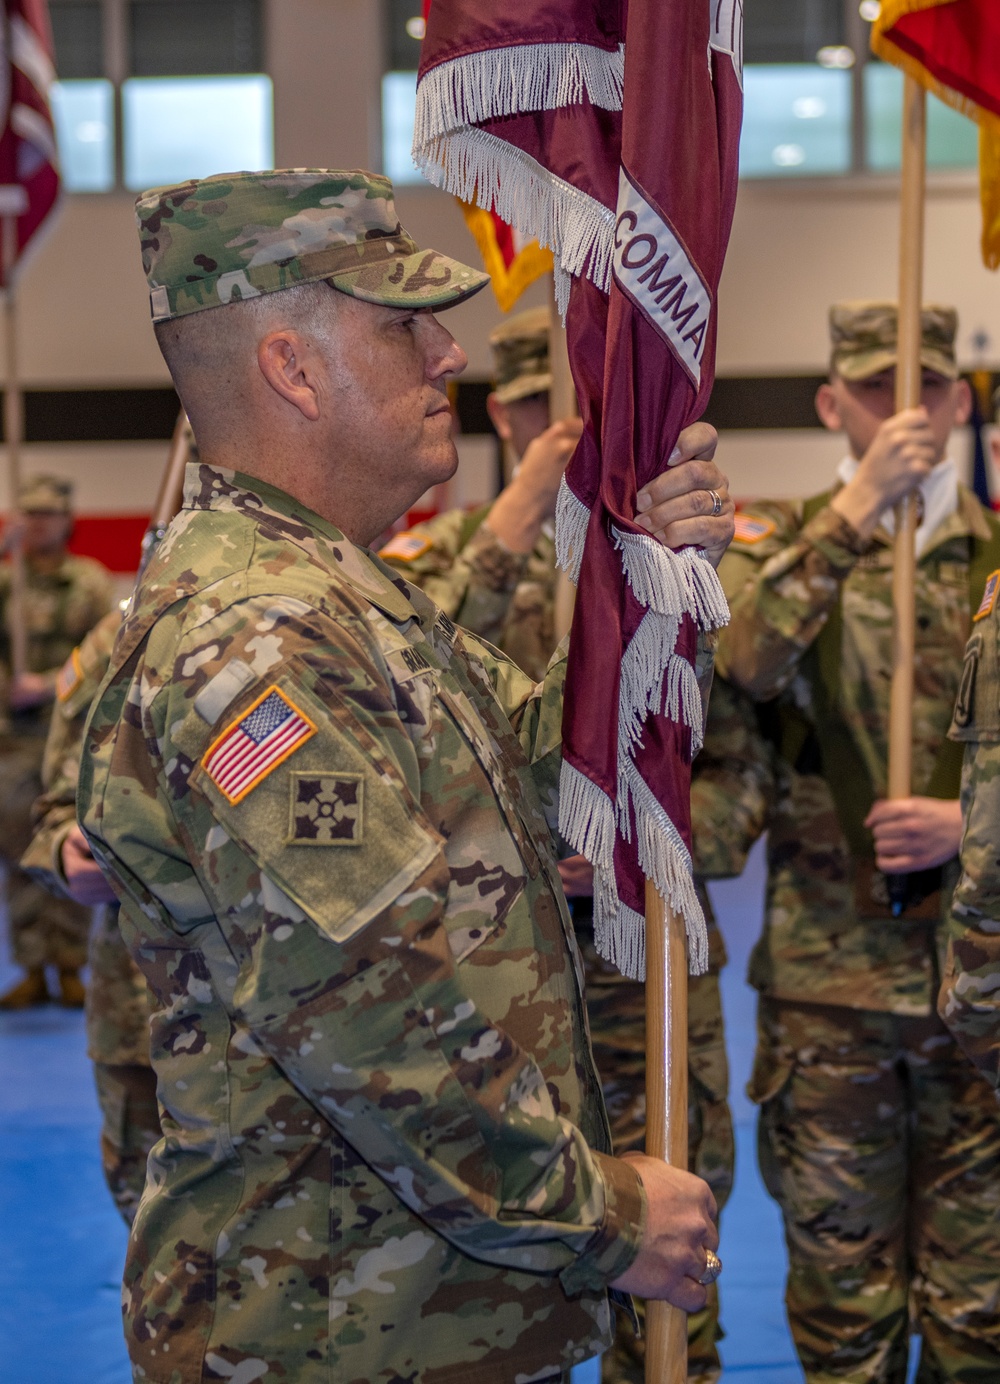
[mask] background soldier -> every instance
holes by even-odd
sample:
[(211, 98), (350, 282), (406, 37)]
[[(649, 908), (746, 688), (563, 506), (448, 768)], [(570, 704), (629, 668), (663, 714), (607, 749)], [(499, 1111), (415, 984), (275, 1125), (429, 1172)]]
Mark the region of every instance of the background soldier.
[(11, 946), (15, 962), (25, 969), (28, 975), (0, 999), (0, 1008), (15, 1009), (42, 1004), (49, 1000), (44, 967), (52, 964), (58, 971), (61, 1003), (74, 1007), (84, 1004), (84, 989), (78, 974), (85, 960), (90, 912), (67, 898), (56, 898), (21, 872), (18, 863), (31, 838), (31, 808), (41, 789), (40, 771), (58, 674), (83, 636), (113, 606), (110, 574), (95, 560), (70, 554), (66, 548), (72, 528), (71, 485), (54, 477), (37, 476), (24, 484), (19, 503), (24, 517), (23, 545), (26, 579), (23, 617), (27, 626), (27, 672), (18, 679), (11, 674), (9, 622), (9, 569), (0, 569), (0, 653), (3, 703), (9, 708), (0, 745), (0, 853), (6, 865)]
[[(472, 511), (451, 510), (396, 536), (379, 554), (435, 600), (454, 621), (496, 644), (532, 677), (541, 678), (556, 646), (554, 619), (556, 568), (553, 522), (560, 479), (581, 434), (579, 419), (550, 423), (549, 311), (543, 307), (515, 315), (491, 333), (495, 387), (488, 400), (490, 416), (516, 467), (509, 469), (501, 497)], [(751, 703), (717, 677), (713, 686), (704, 747), (695, 762), (692, 792), (695, 868), (703, 878), (741, 874), (749, 848), (764, 829), (771, 785), (770, 750), (760, 735)], [(593, 1046), (617, 1153), (643, 1150), (645, 1141), (645, 988), (602, 959), (593, 944), (591, 867), (582, 856), (558, 865), (572, 908), (576, 938), (584, 961), (587, 1008)], [(709, 927), (709, 972), (689, 982), (689, 1167), (710, 1184), (720, 1211), (733, 1189), (734, 1150), (719, 978), (727, 956), (703, 884), (698, 889)], [(689, 1381), (704, 1384), (720, 1376), (718, 1285), (710, 1286), (708, 1307), (689, 1319)], [(644, 1341), (622, 1317), (613, 1350), (603, 1361), (604, 1384), (644, 1380)], [(710, 431), (696, 426), (684, 437), (688, 447), (715, 447)]]
[[(960, 853), (961, 875), (953, 896), (947, 955), (938, 1011), (960, 1045), (994, 1088), (1000, 1088), (1000, 806), (1000, 639), (1000, 567), (988, 575), (973, 622), (973, 630), (966, 648), (963, 675), (950, 734), (951, 738), (965, 747), (962, 801), (964, 829)], [(995, 428), (989, 442), (995, 469), (1000, 463), (1000, 390), (994, 396)]]
[(97, 910), (88, 945), (90, 976), (86, 1000), (87, 1038), (102, 1115), (101, 1151), (104, 1175), (115, 1202), (126, 1222), (131, 1224), (144, 1187), (147, 1155), (161, 1135), (154, 1074), (149, 1059), (149, 1002), (144, 978), (129, 955), (118, 927), (118, 902), (98, 866), (76, 821), (76, 796), (85, 720), (108, 666), (122, 616), (113, 610), (88, 634), (65, 666), (49, 731), (42, 771), (43, 793), (34, 808), (35, 834), (21, 862), (22, 868), (51, 893)]
[[(770, 829), (765, 932), (751, 959), (751, 982), (760, 990), (759, 1043), (751, 1093), (760, 1106), (760, 1158), (765, 1182), (783, 1211), (790, 1262), (786, 1299), (793, 1336), (809, 1381), (904, 1381), (911, 1327), (923, 1337), (919, 1380), (994, 1381), (1000, 1357), (1000, 1318), (996, 1310), (996, 1259), (1000, 1244), (1000, 1115), (991, 1091), (951, 1041), (933, 1009), (959, 840), (958, 761), (945, 737), (961, 674), (961, 654), (987, 573), (1000, 566), (1000, 529), (944, 459), (951, 428), (967, 419), (972, 399), (955, 363), (956, 314), (946, 307), (924, 310), (922, 407), (895, 414), (896, 310), (892, 304), (853, 303), (831, 309), (832, 370), (816, 399), (825, 426), (844, 430), (850, 448), (833, 490), (803, 504), (760, 504), (739, 519), (736, 540), (722, 568), (733, 616), (720, 641), (720, 664), (731, 679), (758, 699), (779, 698), (766, 709), (783, 758)], [(918, 487), (922, 512), (917, 537), (913, 797), (885, 802), (892, 625), (892, 504)], [(892, 917), (879, 867), (891, 874), (921, 872), (904, 917)]]

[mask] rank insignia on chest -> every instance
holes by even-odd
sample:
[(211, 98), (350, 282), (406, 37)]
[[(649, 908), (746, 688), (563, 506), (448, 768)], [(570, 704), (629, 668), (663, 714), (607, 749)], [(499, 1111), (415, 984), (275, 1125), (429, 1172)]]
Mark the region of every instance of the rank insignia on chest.
[(278, 687), (272, 687), (261, 695), (241, 717), (226, 728), (203, 756), (202, 765), (208, 776), (232, 805), (239, 802), (316, 733), (316, 726)]
[(395, 559), (408, 562), (416, 560), (433, 546), (432, 540), (428, 536), (410, 532), (405, 532), (397, 535), (393, 538), (380, 550), (378, 555), (383, 559)]
[(78, 649), (74, 649), (72, 653), (57, 675), (55, 686), (57, 699), (61, 703), (67, 701), (80, 686), (83, 680), (83, 673)]
[(776, 531), (776, 526), (775, 522), (764, 517), (747, 513), (736, 513), (735, 518), (735, 528), (734, 541), (750, 544), (754, 544), (768, 537)]
[(997, 600), (998, 589), (1000, 589), (1000, 568), (990, 574), (986, 581), (982, 597), (978, 608), (973, 618), (975, 622), (987, 617), (992, 613)]
[(290, 798), (290, 831), (287, 844), (325, 846), (358, 846), (363, 842), (364, 783), (361, 774), (293, 771), (291, 775)]

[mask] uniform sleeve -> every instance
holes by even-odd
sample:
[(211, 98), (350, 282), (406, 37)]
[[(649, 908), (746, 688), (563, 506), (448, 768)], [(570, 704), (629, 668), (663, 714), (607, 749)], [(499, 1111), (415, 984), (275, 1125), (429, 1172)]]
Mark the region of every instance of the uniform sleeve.
[(986, 621), (976, 624), (967, 645), (963, 675), (949, 737), (965, 744), (961, 798), (963, 821), (959, 881), (952, 897), (948, 942), (938, 1007), (942, 1018), (966, 1053), (995, 1088), (1000, 1087), (1000, 826), (1000, 658), (998, 654), (998, 618), (995, 611)]
[(466, 539), (464, 531), (470, 526), (470, 516), (462, 511), (451, 511), (391, 541), (379, 555), (402, 572), (407, 579), (426, 593), (453, 621), (494, 645), (499, 642), (514, 594), (528, 564), (530, 554), (513, 553), (490, 529), (487, 516)]
[(741, 875), (751, 848), (766, 828), (775, 789), (771, 749), (759, 729), (754, 707), (746, 697), (718, 676), (713, 684), (704, 745), (693, 765), (691, 797), (694, 866), (698, 876), (710, 879)]
[(790, 506), (761, 507), (761, 520), (772, 529), (763, 539), (733, 544), (719, 570), (730, 602), (731, 622), (719, 635), (718, 672), (756, 700), (768, 700), (783, 691), (794, 679), (801, 659), (824, 626), (839, 597), (840, 587), (867, 547), (850, 524), (828, 505), (801, 526)]
[[(122, 703), (125, 722), (115, 732), (113, 707), (103, 732), (114, 737), (106, 795), (88, 804), (86, 826), (126, 887), (124, 911), (156, 909), (175, 930), (219, 932), (239, 971), (226, 990), (233, 1017), (402, 1200), (463, 1253), (482, 1260), (560, 1277), (568, 1292), (602, 1286), (625, 1270), (637, 1253), (644, 1211), (641, 1186), (631, 1167), (591, 1151), (579, 1130), (556, 1112), (538, 1064), (481, 1007), (482, 987), (450, 941), (447, 905), (453, 880), (422, 787), (416, 750), (396, 707), (394, 689), (363, 631), (267, 600), (266, 610), (249, 603), (183, 643), (171, 676), (145, 669)], [(102, 826), (128, 811), (129, 829), (102, 843)], [(285, 757), (271, 763), (258, 746), (279, 733)], [(152, 775), (148, 767), (148, 745), (163, 744), (163, 767)], [(228, 641), (223, 667), (214, 659), (223, 631)], [(243, 679), (243, 689), (219, 711), (219, 704)]]

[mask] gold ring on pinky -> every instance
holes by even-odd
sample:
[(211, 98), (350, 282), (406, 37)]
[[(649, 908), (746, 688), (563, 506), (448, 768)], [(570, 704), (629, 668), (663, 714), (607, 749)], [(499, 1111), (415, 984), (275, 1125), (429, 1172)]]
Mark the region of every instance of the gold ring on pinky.
[(714, 1282), (721, 1273), (723, 1265), (718, 1256), (712, 1250), (706, 1250), (706, 1268), (698, 1280), (701, 1285), (707, 1286)]
[(708, 492), (713, 498), (713, 507), (710, 513), (710, 517), (718, 516), (722, 512), (723, 506), (723, 502), (719, 493), (713, 489), (709, 489)]

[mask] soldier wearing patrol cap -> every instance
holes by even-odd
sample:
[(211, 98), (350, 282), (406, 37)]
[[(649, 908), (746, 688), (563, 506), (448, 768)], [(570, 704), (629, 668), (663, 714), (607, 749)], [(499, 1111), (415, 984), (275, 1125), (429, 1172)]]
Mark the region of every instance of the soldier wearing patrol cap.
[[(496, 430), (516, 464), (499, 499), (470, 511), (451, 510), (392, 538), (379, 555), (426, 592), (455, 622), (496, 645), (533, 678), (541, 678), (555, 648), (556, 560), (553, 521), (560, 479), (582, 430), (578, 419), (550, 423), (549, 309), (535, 308), (512, 316), (490, 333), (495, 382), (487, 404)], [(769, 748), (762, 743), (751, 703), (717, 678), (713, 687), (704, 745), (693, 770), (692, 802), (695, 866), (702, 878), (740, 875), (751, 845), (765, 827), (772, 781)], [(575, 934), (583, 961), (589, 1025), (616, 1152), (643, 1150), (645, 1137), (645, 986), (625, 977), (596, 951), (592, 920), (593, 872), (584, 856), (559, 861), (560, 874), (572, 905)], [(720, 1211), (728, 1199), (734, 1178), (734, 1148), (719, 976), (727, 957), (705, 888), (698, 887), (709, 930), (709, 971), (689, 984), (689, 1167), (709, 1183)], [(688, 1378), (691, 1384), (709, 1384), (720, 1377), (718, 1288), (711, 1286), (707, 1308), (689, 1317)], [(603, 1384), (640, 1384), (644, 1376), (644, 1338), (621, 1313), (614, 1348), (603, 1361)], [(685, 436), (710, 444), (710, 430), (694, 428)]]
[(19, 496), (26, 581), (22, 615), (27, 627), (27, 672), (15, 679), (10, 666), (9, 568), (0, 570), (0, 701), (5, 709), (0, 744), (0, 854), (7, 868), (7, 889), (12, 955), (27, 975), (0, 999), (0, 1009), (19, 1009), (48, 1002), (45, 968), (51, 966), (57, 970), (61, 1003), (75, 1007), (84, 1004), (84, 990), (78, 974), (86, 959), (89, 912), (67, 899), (55, 899), (18, 869), (19, 858), (31, 839), (30, 808), (41, 789), (40, 770), (53, 701), (58, 693), (58, 674), (75, 646), (112, 605), (110, 574), (93, 559), (71, 555), (66, 549), (72, 526), (72, 486), (57, 477), (40, 475), (25, 481)]
[[(751, 1092), (761, 1108), (759, 1134), (762, 1174), (784, 1217), (790, 1264), (786, 1298), (792, 1332), (808, 1381), (905, 1381), (910, 1331), (921, 1336), (920, 1380), (993, 1381), (1000, 1361), (1000, 1321), (996, 1309), (996, 1262), (1000, 1244), (1000, 1114), (992, 1092), (952, 1041), (935, 1011), (949, 900), (958, 874), (960, 757), (945, 738), (962, 672), (961, 656), (988, 574), (1000, 566), (1000, 526), (960, 482), (947, 450), (950, 430), (968, 419), (972, 399), (955, 361), (956, 313), (949, 307), (927, 307), (923, 314), (921, 407), (895, 413), (896, 305), (854, 302), (831, 309), (832, 368), (815, 401), (824, 426), (845, 432), (848, 448), (832, 489), (803, 503), (757, 503), (738, 522), (736, 539), (722, 569), (733, 618), (719, 645), (722, 671), (760, 702), (780, 758), (777, 802), (771, 818), (765, 930), (751, 961), (751, 982), (760, 990), (759, 1041)], [(913, 797), (885, 800), (893, 614), (891, 596), (893, 504), (918, 492)], [(911, 899), (902, 917), (892, 916), (882, 872), (911, 876)]]
[[(482, 288), (486, 276), (414, 244), (398, 224), (388, 180), (359, 171), (291, 170), (220, 176), (145, 195), (136, 208), (158, 339), (194, 429), (202, 459), (188, 468), (185, 502), (139, 584), (88, 727), (79, 786), (81, 824), (121, 901), (121, 929), (152, 990), (151, 1048), (164, 1125), (133, 1227), (123, 1292), (127, 1337), (136, 1376), (177, 1384), (222, 1377), (315, 1381), (418, 1377), (426, 1384), (559, 1380), (610, 1343), (609, 1285), (701, 1308), (715, 1232), (711, 1193), (701, 1180), (646, 1157), (615, 1158), (588, 1044), (574, 948), (547, 823), (556, 819), (563, 658), (554, 659), (541, 686), (453, 621), (366, 547), (427, 489), (455, 472), (447, 383), (467, 361), (434, 313)], [(671, 545), (698, 544), (717, 563), (732, 522), (704, 515), (703, 488), (727, 489), (713, 462), (695, 461), (651, 483), (653, 523)]]

